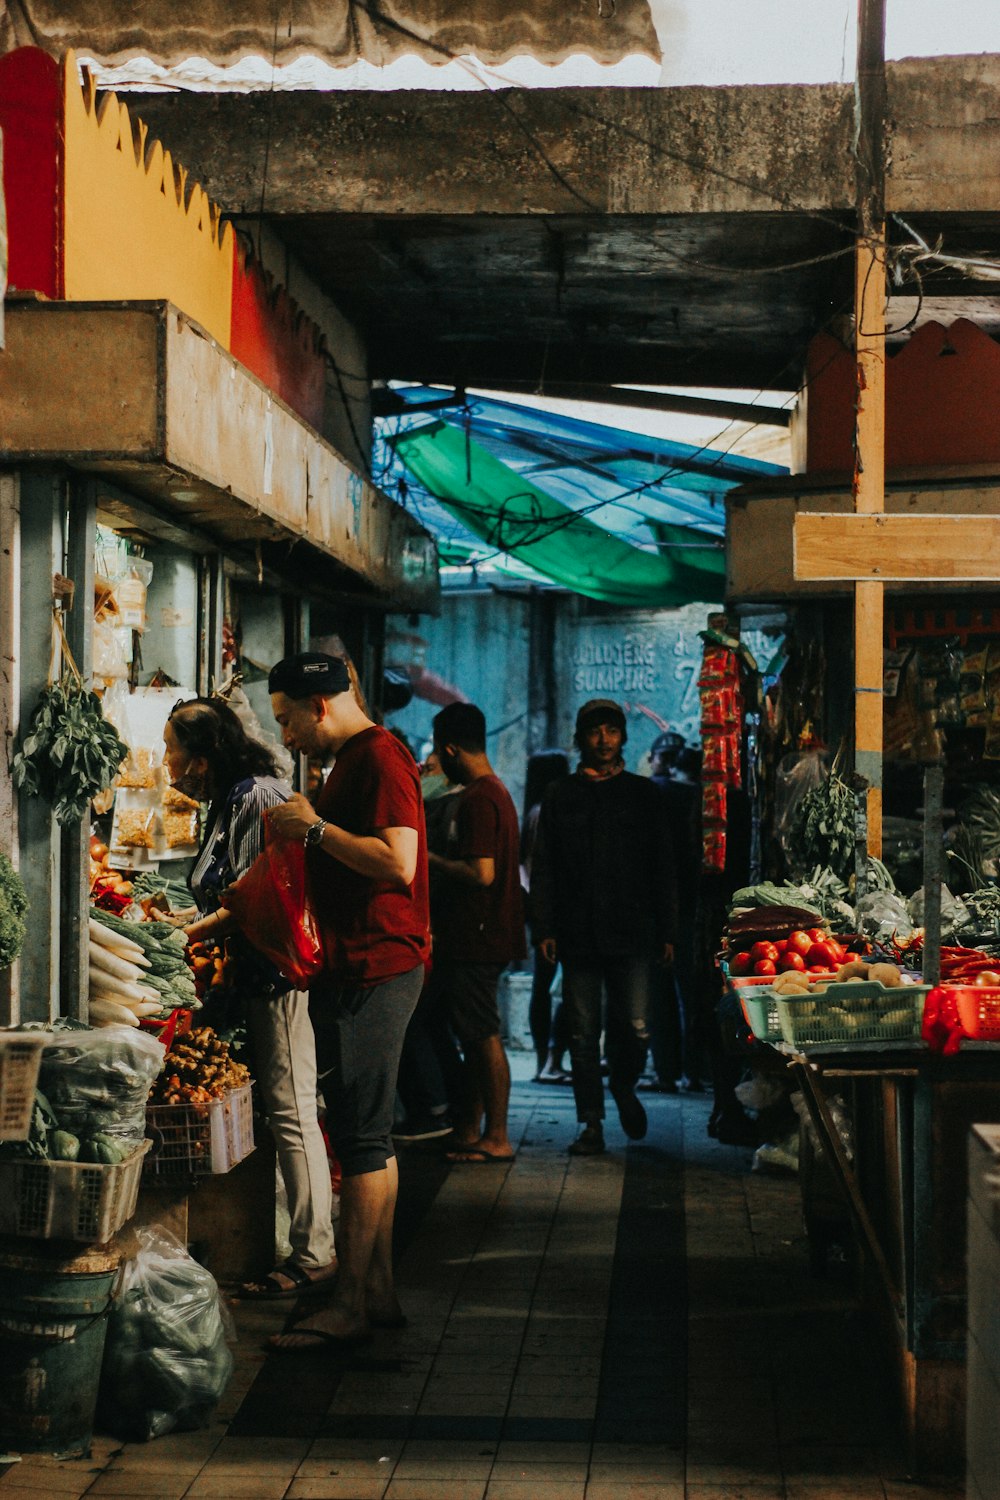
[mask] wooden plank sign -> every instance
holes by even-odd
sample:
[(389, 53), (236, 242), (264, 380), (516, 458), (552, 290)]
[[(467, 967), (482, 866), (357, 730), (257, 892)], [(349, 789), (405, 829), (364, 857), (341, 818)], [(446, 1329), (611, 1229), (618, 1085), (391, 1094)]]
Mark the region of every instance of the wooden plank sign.
[(809, 581), (852, 580), (893, 581), (1000, 581), (1000, 516), (966, 515), (932, 515), (799, 513), (794, 519), (793, 567), (795, 580)]

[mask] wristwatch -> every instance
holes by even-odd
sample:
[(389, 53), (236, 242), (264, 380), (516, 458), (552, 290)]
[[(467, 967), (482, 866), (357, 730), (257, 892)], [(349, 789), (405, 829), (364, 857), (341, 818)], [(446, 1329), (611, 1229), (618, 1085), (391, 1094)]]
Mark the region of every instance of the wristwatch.
[(322, 840), (323, 835), (327, 826), (327, 822), (323, 820), (319, 820), (311, 825), (305, 833), (303, 841), (305, 848), (309, 849), (318, 847)]

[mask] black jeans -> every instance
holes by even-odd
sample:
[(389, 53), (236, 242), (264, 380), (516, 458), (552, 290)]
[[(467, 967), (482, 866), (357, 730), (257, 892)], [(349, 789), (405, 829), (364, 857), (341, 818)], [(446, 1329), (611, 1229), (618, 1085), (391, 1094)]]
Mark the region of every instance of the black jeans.
[(583, 1124), (597, 1124), (605, 1118), (604, 1093), (600, 1067), (600, 1041), (602, 1026), (602, 1000), (606, 991), (605, 1049), (609, 1067), (609, 1083), (612, 1093), (632, 1091), (645, 1065), (648, 1042), (648, 1019), (651, 991), (652, 963), (650, 959), (624, 956), (580, 959), (563, 957), (563, 993), (568, 1025), (573, 1087), (578, 1119)]

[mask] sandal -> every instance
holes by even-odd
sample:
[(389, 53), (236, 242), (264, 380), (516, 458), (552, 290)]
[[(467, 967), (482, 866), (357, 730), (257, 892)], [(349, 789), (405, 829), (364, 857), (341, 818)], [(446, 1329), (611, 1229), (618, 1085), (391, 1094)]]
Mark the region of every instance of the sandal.
[[(312, 1276), (300, 1266), (289, 1261), (277, 1267), (259, 1282), (246, 1282), (235, 1291), (238, 1298), (248, 1300), (262, 1300), (291, 1299), (323, 1287), (334, 1280), (336, 1272)], [(286, 1286), (281, 1278), (292, 1284)]]

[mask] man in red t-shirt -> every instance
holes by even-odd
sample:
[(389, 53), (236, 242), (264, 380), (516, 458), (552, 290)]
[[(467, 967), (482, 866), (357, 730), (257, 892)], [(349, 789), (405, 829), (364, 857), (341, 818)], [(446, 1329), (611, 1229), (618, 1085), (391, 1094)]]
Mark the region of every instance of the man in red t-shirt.
[(524, 911), (519, 869), (519, 835), (517, 813), (506, 789), (493, 771), (485, 750), (486, 727), (483, 713), (472, 704), (454, 703), (445, 707), (433, 720), (434, 746), (446, 775), (464, 788), (457, 800), (448, 855), (430, 855), (431, 868), (441, 877), (441, 898), (435, 908), (433, 984), (463, 1049), (466, 1078), (465, 1098), (455, 1126), (455, 1149), (448, 1153), (449, 1161), (471, 1165), (513, 1161), (507, 1125), (511, 1073), (501, 1040), (497, 992), (499, 977), (509, 963), (525, 956)]
[(271, 813), (271, 824), (282, 837), (304, 842), (312, 897), (323, 933), (326, 968), (310, 987), (310, 1016), (316, 1033), (317, 1065), (326, 1104), (329, 1132), (342, 1169), (339, 1270), (331, 1305), (270, 1342), (285, 1351), (353, 1340), (373, 1326), (401, 1326), (404, 1320), (394, 1289), (391, 1250), (398, 1177), (391, 1136), (397, 1072), (404, 1035), (420, 992), (429, 951), (426, 839), (418, 770), (412, 757), (394, 736), (374, 724), (354, 696), (345, 661), (318, 653), (302, 653), (278, 663), (269, 676), (272, 708), (287, 749), (335, 763), (314, 805), (297, 793)]

